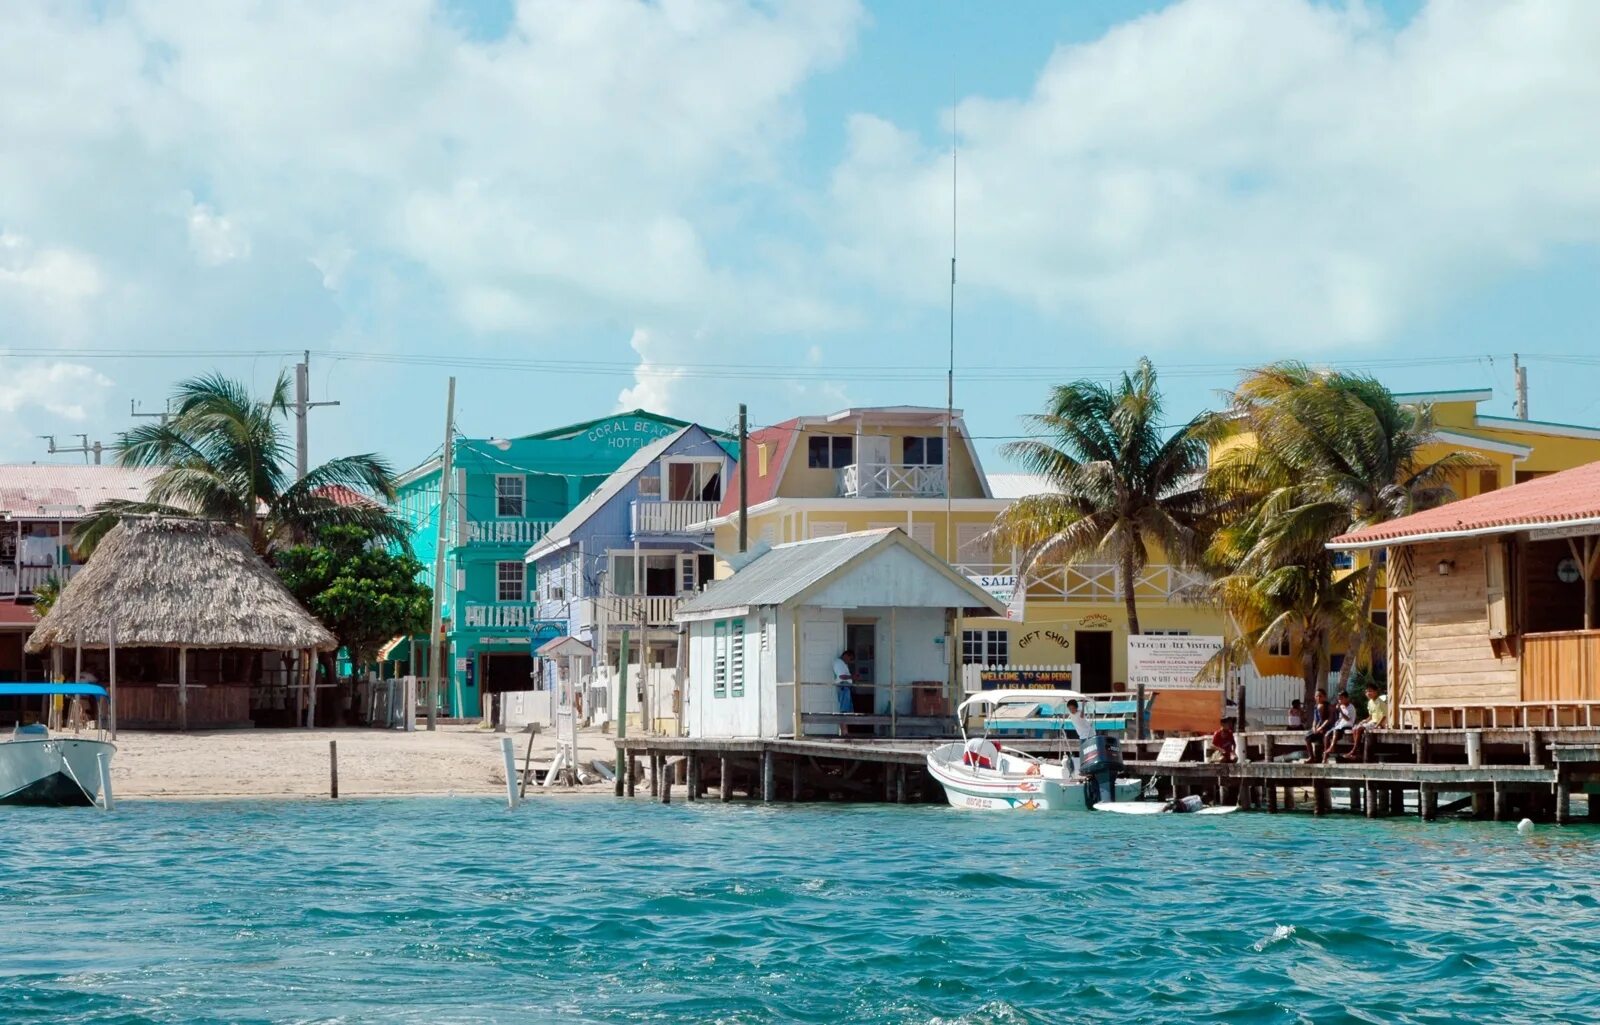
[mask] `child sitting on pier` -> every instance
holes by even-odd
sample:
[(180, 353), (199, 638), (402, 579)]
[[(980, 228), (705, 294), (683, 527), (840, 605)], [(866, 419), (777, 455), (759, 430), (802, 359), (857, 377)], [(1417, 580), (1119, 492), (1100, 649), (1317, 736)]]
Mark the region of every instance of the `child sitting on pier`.
[(1233, 729), (1236, 719), (1231, 716), (1222, 718), (1220, 728), (1211, 736), (1212, 760), (1230, 764), (1236, 762), (1236, 741)]
[(1376, 685), (1369, 682), (1366, 687), (1367, 717), (1355, 725), (1351, 732), (1351, 744), (1349, 753), (1352, 760), (1366, 761), (1367, 757), (1361, 745), (1371, 729), (1384, 729), (1387, 717), (1387, 706)]
[(1300, 699), (1293, 699), (1287, 714), (1287, 728), (1293, 730), (1300, 730), (1305, 728), (1302, 703)]
[(1328, 732), (1332, 726), (1334, 716), (1324, 689), (1318, 688), (1315, 693), (1311, 724), (1305, 736), (1307, 760), (1313, 762), (1321, 761)]
[(1340, 737), (1352, 735), (1356, 725), (1356, 710), (1347, 692), (1339, 692), (1334, 712), (1335, 717), (1326, 737), (1326, 752), (1323, 758), (1325, 763), (1333, 760), (1339, 744)]

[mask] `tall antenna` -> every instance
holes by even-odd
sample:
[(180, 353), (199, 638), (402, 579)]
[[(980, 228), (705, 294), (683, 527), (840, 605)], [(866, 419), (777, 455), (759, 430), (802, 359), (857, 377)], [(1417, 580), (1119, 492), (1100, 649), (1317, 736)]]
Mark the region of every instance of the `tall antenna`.
[[(956, 279), (958, 152), (957, 114), (959, 98), (955, 73), (952, 72), (951, 142), (951, 249), (949, 295), (949, 346), (947, 372), (947, 403), (944, 427), (945, 519), (946, 534), (945, 541), (947, 561), (954, 565), (960, 555), (955, 549), (956, 532), (953, 521), (953, 473), (952, 444), (954, 409), (955, 312)], [(957, 608), (951, 620), (951, 634), (946, 643), (946, 654), (950, 667), (949, 678), (953, 705), (960, 692), (963, 656), (961, 610)]]

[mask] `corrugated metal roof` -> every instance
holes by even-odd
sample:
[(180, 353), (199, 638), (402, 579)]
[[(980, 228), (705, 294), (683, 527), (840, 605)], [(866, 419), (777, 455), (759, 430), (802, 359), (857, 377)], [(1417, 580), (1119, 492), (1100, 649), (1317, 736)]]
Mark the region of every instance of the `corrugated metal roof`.
[(1518, 530), (1600, 519), (1600, 461), (1440, 506), (1335, 538), (1329, 547), (1362, 547), (1442, 536), (1469, 534), (1511, 533)]
[(883, 542), (896, 528), (885, 528), (791, 543), (774, 547), (729, 578), (716, 582), (679, 608), (685, 614), (762, 605), (779, 605), (798, 595), (834, 571)]
[(563, 517), (527, 552), (526, 559), (532, 561), (563, 547), (576, 530), (668, 450), (678, 440), (698, 426), (690, 424), (639, 449), (589, 495)]
[(87, 512), (102, 502), (114, 499), (142, 501), (146, 498), (150, 482), (162, 471), (158, 468), (132, 468), (105, 465), (29, 464), (25, 465), (0, 465), (0, 512), (20, 517), (57, 515), (55, 508), (46, 513), (39, 513), (40, 507), (81, 507)]
[(1041, 475), (1028, 473), (997, 473), (988, 475), (988, 480), (992, 496), (997, 499), (1014, 500), (1038, 494), (1058, 494), (1060, 489), (1047, 478)]

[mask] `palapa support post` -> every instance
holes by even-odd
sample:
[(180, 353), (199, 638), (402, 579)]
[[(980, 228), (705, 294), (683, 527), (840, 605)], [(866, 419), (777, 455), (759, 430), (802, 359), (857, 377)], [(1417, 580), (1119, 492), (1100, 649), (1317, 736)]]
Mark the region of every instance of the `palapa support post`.
[[(82, 634), (80, 629), (74, 632), (74, 650), (75, 654), (74, 677), (73, 683), (83, 683), (82, 655)], [(75, 733), (81, 731), (81, 698), (74, 696), (70, 703), (72, 711), (69, 715)]]
[(178, 701), (179, 727), (181, 731), (187, 731), (187, 693), (188, 689), (187, 674), (187, 647), (180, 646), (178, 650)]
[(306, 728), (315, 728), (317, 689), (317, 679), (318, 661), (315, 649), (307, 648), (307, 667), (308, 707)]
[(115, 623), (108, 624), (108, 694), (106, 715), (109, 726), (110, 739), (114, 742), (117, 738), (117, 652)]
[(772, 803), (775, 799), (776, 788), (774, 756), (770, 748), (762, 751), (761, 760), (761, 798), (764, 803)]
[(339, 799), (339, 786), (337, 752), (337, 740), (329, 740), (330, 771), (330, 799)]

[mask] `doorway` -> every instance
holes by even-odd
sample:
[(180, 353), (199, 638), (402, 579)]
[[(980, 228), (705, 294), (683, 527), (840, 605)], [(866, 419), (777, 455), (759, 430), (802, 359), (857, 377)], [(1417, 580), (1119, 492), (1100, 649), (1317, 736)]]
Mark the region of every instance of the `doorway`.
[(1100, 694), (1111, 692), (1112, 679), (1112, 631), (1083, 631), (1075, 631), (1074, 640), (1081, 679), (1075, 682), (1075, 688), (1085, 693)]
[(852, 710), (859, 714), (871, 714), (875, 712), (876, 694), (875, 655), (877, 623), (873, 620), (863, 621), (851, 621), (846, 623), (846, 650), (852, 652), (856, 685), (853, 689)]

